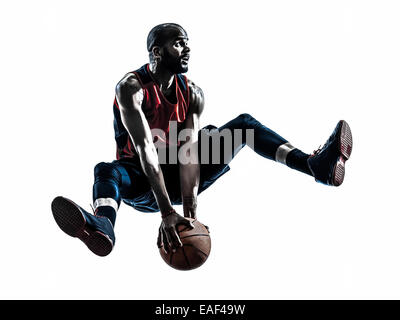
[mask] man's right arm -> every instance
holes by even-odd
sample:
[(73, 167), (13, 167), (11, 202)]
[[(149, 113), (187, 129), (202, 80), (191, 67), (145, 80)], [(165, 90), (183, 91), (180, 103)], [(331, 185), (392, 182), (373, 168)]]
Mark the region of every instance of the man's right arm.
[(161, 168), (159, 164), (157, 151), (154, 145), (150, 128), (141, 107), (143, 99), (143, 91), (138, 81), (133, 74), (128, 74), (117, 84), (116, 91), (117, 100), (120, 107), (121, 119), (130, 136), (141, 163), (142, 168), (151, 186), (159, 207), (160, 211), (164, 214), (173, 209), (167, 193)]
[(194, 227), (191, 222), (175, 212), (170, 201), (166, 188), (156, 149), (153, 142), (153, 139), (149, 125), (141, 108), (143, 100), (143, 91), (138, 81), (133, 74), (128, 74), (119, 82), (116, 88), (116, 95), (120, 110), (122, 122), (130, 136), (141, 163), (142, 168), (148, 180), (151, 187), (159, 208), (163, 217), (159, 231), (158, 246), (163, 248), (167, 251), (169, 247), (176, 248), (182, 245), (175, 227), (180, 224), (184, 224), (191, 228)]

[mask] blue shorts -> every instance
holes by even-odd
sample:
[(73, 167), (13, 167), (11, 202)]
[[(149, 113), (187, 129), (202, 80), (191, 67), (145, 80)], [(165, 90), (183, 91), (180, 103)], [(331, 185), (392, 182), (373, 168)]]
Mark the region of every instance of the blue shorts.
[[(255, 152), (265, 158), (274, 160), (277, 148), (288, 141), (283, 138), (265, 126), (248, 114), (242, 114), (217, 129), (215, 126), (209, 125), (199, 130), (199, 159), (202, 160), (201, 153), (202, 147), (207, 147), (202, 138), (206, 137), (210, 143), (210, 136), (213, 129), (221, 133), (226, 130), (230, 130), (232, 138), (235, 134), (235, 130), (240, 129), (241, 135), (241, 139), (238, 144), (234, 143), (234, 139), (220, 139), (220, 144), (208, 143), (208, 164), (200, 163), (200, 175), (199, 194), (205, 190), (230, 169), (228, 164), (238, 152), (246, 145), (252, 146), (247, 142), (247, 129), (253, 130), (254, 135), (253, 148)], [(110, 176), (102, 177), (95, 171), (95, 183), (93, 199), (101, 197), (113, 197), (119, 203), (120, 200), (140, 211), (147, 212), (155, 212), (159, 211), (158, 207), (149, 183), (142, 169), (138, 157), (133, 158), (124, 158), (112, 162), (112, 172), (115, 168), (119, 173), (116, 180), (113, 171)], [(160, 164), (163, 174), (167, 191), (172, 204), (177, 205), (182, 203), (181, 194), (179, 172), (179, 164)], [(230, 143), (232, 143), (231, 148), (226, 148), (232, 152), (230, 159), (226, 162), (225, 155), (225, 143)], [(219, 164), (212, 164), (214, 156), (218, 157), (213, 147), (219, 148), (220, 146), (219, 155)]]
[[(155, 212), (159, 211), (158, 205), (153, 194), (151, 187), (143, 171), (138, 157), (132, 158), (123, 158), (112, 162), (115, 168), (121, 173), (122, 179), (120, 190), (121, 198), (124, 203), (133, 207), (138, 211), (147, 212)], [(167, 191), (172, 205), (178, 205), (182, 204), (179, 173), (179, 164), (160, 164), (162, 170)], [(209, 164), (200, 164), (200, 181), (198, 195), (214, 183), (217, 179), (230, 170), (229, 165), (222, 163), (213, 165), (211, 160)], [(210, 125), (203, 128), (209, 130), (216, 129), (215, 126)], [(199, 148), (199, 159), (201, 156), (201, 148)], [(199, 134), (199, 140), (201, 144), (200, 134)]]

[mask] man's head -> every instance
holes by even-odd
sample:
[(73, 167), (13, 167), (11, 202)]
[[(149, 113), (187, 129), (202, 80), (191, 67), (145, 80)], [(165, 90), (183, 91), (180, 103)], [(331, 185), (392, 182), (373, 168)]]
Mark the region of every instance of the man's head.
[(188, 37), (186, 32), (180, 25), (173, 23), (165, 23), (156, 26), (150, 31), (147, 40), (147, 48), (149, 52), (150, 61), (162, 66), (173, 73), (182, 73), (187, 72), (190, 49), (187, 45)]

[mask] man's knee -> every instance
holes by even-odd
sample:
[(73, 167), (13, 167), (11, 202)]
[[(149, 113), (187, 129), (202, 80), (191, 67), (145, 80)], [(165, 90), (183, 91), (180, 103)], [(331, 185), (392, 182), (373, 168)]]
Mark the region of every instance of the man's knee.
[(247, 113), (244, 113), (240, 114), (237, 118), (239, 121), (246, 124), (254, 120), (254, 117)]
[(117, 184), (120, 184), (122, 179), (121, 174), (118, 170), (115, 165), (111, 163), (101, 162), (96, 165), (94, 169), (94, 173), (95, 179), (96, 181), (100, 179), (110, 179), (114, 180)]

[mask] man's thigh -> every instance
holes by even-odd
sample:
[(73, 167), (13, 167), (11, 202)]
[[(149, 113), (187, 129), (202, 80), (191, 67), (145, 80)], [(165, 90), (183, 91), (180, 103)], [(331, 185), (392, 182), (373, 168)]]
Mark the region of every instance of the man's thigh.
[(121, 178), (120, 193), (122, 199), (134, 199), (139, 196), (146, 192), (151, 191), (150, 185), (141, 167), (139, 160), (133, 159), (120, 159), (112, 162), (116, 169), (121, 173)]
[(199, 194), (210, 186), (225, 173), (230, 170), (228, 163), (231, 158), (229, 157), (225, 158), (225, 139), (212, 139), (212, 131), (218, 130), (220, 129), (212, 125), (208, 125), (199, 131), (199, 142), (198, 151), (200, 166), (200, 177)]

